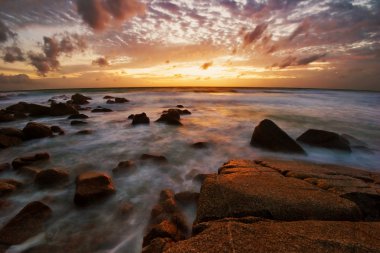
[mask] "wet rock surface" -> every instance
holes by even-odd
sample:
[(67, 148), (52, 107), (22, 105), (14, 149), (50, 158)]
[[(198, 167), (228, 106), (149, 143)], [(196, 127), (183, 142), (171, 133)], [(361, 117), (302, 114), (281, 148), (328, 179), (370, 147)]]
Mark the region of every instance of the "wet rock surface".
[(91, 100), (91, 98), (78, 93), (77, 93), (73, 95), (72, 95), (71, 99), (73, 103), (73, 104), (80, 105), (88, 104), (90, 102), (87, 100)]
[(250, 142), (252, 146), (261, 148), (276, 152), (293, 153), (302, 154), (306, 154), (302, 147), (272, 121), (267, 119), (265, 119), (258, 124), (255, 128)]
[(151, 123), (150, 122), (150, 120), (145, 113), (140, 113), (142, 114), (133, 114), (128, 117), (130, 119), (131, 117), (132, 121), (132, 125), (147, 124)]
[(0, 245), (10, 246), (21, 243), (43, 231), (44, 225), (46, 221), (50, 218), (52, 214), (52, 210), (48, 206), (41, 202), (36, 201), (28, 204), (0, 230)]
[(310, 129), (297, 138), (297, 141), (307, 144), (311, 146), (319, 147), (329, 149), (333, 149), (351, 153), (351, 147), (350, 149), (349, 141), (340, 135), (336, 133), (328, 131), (315, 129)]
[[(217, 174), (211, 174), (203, 182), (198, 202), (197, 217), (194, 223), (192, 237), (176, 242), (172, 240), (150, 242), (153, 248), (158, 252), (288, 252), (290, 248), (292, 252), (376, 252), (380, 250), (380, 242), (377, 235), (380, 231), (379, 212), (379, 194), (371, 190), (378, 189), (374, 179), (380, 174), (336, 165), (318, 164), (300, 161), (267, 160), (232, 160), (226, 163), (219, 169)], [(188, 193), (177, 193), (175, 199), (187, 199)], [(329, 180), (329, 188), (324, 184), (315, 184), (314, 180)]]
[(44, 161), (49, 160), (50, 156), (48, 152), (47, 154), (46, 152), (44, 153), (37, 153), (33, 155), (20, 157), (15, 159), (12, 161), (12, 165), (13, 169), (17, 170), (25, 166), (28, 166), (37, 164)]
[(36, 139), (49, 137), (53, 135), (53, 133), (50, 127), (40, 123), (34, 122), (29, 122), (23, 129), (22, 131), (24, 135), (25, 139), (29, 140), (32, 139)]
[(79, 206), (86, 206), (100, 201), (108, 197), (113, 194), (115, 190), (112, 179), (108, 174), (102, 172), (92, 171), (88, 171), (90, 172), (85, 172), (79, 175), (76, 180), (76, 190), (74, 198), (74, 203)]
[(43, 170), (37, 173), (34, 180), (35, 184), (36, 184), (41, 187), (51, 187), (58, 186), (63, 183), (67, 182), (69, 179), (69, 174), (67, 170), (55, 168), (56, 169), (51, 169)]

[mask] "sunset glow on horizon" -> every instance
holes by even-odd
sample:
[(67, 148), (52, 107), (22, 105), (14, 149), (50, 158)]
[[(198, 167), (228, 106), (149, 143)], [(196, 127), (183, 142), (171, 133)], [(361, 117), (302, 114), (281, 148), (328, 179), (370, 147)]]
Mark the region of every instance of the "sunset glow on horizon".
[(0, 0), (0, 90), (91, 87), (143, 87), (166, 86), (226, 86), (324, 88), (380, 90), (380, 2), (375, 0), (326, 0), (322, 1), (270, 0), (218, 0), (206, 1), (184, 0), (177, 1), (115, 0)]

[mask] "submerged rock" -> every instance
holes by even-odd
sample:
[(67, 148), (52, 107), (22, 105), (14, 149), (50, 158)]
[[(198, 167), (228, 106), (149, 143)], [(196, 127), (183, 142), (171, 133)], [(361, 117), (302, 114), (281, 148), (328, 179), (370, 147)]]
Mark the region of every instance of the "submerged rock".
[(132, 120), (132, 125), (135, 125), (133, 126), (140, 124), (149, 124), (150, 122), (150, 120), (144, 112), (140, 114), (134, 114)]
[(121, 174), (131, 172), (134, 168), (135, 170), (135, 166), (133, 162), (128, 160), (129, 161), (125, 161), (119, 162), (119, 164), (111, 171), (115, 174)]
[(183, 205), (195, 204), (198, 202), (199, 196), (200, 195), (198, 192), (184, 191), (185, 192), (180, 192), (175, 194), (174, 197), (177, 202)]
[(121, 103), (125, 103), (129, 102), (129, 100), (124, 98), (114, 97), (109, 99), (108, 99), (106, 103), (109, 104)]
[(80, 105), (88, 104), (89, 102), (87, 101), (92, 99), (91, 98), (78, 93), (77, 93), (73, 95), (72, 95), (71, 99), (73, 103), (73, 104)]
[(115, 190), (111, 177), (105, 173), (94, 171), (88, 171), (90, 172), (85, 172), (79, 175), (76, 180), (76, 190), (74, 199), (74, 203), (79, 206), (85, 206), (90, 204), (95, 203), (113, 194)]
[(89, 118), (87, 115), (83, 114), (73, 114), (75, 115), (71, 115), (67, 118), (70, 119), (85, 119)]
[(191, 147), (197, 149), (205, 149), (209, 147), (211, 145), (207, 142), (198, 142), (191, 144)]
[(98, 106), (98, 107), (92, 110), (91, 112), (94, 113), (111, 112), (112, 112), (112, 110), (107, 108), (105, 108)]
[(38, 162), (49, 160), (50, 156), (49, 154), (45, 152), (46, 153), (37, 153), (35, 154), (30, 156), (20, 157), (13, 160), (12, 165), (13, 169), (17, 169), (15, 170), (22, 168), (22, 167), (32, 165)]
[(9, 163), (1, 163), (0, 166), (0, 172), (1, 172), (11, 169), (11, 164)]
[(52, 214), (52, 210), (46, 205), (39, 201), (35, 201), (28, 204), (0, 230), (0, 244), (9, 246), (19, 244), (34, 236), (43, 231), (45, 222), (50, 218)]
[(88, 135), (93, 133), (93, 130), (87, 129), (83, 130), (81, 130), (76, 133), (76, 135)]
[(276, 152), (306, 154), (302, 147), (296, 142), (285, 132), (280, 128), (271, 120), (265, 119), (258, 124), (255, 128), (250, 143), (252, 146), (261, 148)]
[(42, 187), (47, 187), (56, 186), (66, 182), (69, 180), (69, 174), (66, 170), (60, 169), (54, 168), (56, 169), (51, 169), (43, 170), (37, 173), (34, 180), (35, 184), (36, 184)]
[(311, 129), (307, 130), (307, 131), (297, 138), (297, 141), (307, 144), (311, 146), (319, 147), (329, 149), (333, 149), (342, 151), (347, 152), (351, 152), (351, 147), (350, 149), (349, 143), (345, 138), (336, 133), (323, 130)]
[(140, 160), (146, 161), (147, 160), (161, 163), (165, 163), (168, 162), (167, 158), (164, 156), (160, 155), (144, 154), (143, 154), (140, 156)]
[(15, 191), (19, 188), (23, 186), (23, 183), (20, 182), (16, 180), (12, 179), (2, 179), (4, 178), (0, 179), (0, 197), (2, 197)]
[(24, 127), (23, 131), (22, 129), (25, 139), (29, 140), (31, 139), (35, 139), (49, 137), (53, 135), (51, 128), (43, 124), (35, 122), (30, 122)]
[(0, 133), (0, 149), (3, 148), (7, 148), (18, 145), (22, 143), (22, 139), (19, 139), (21, 138), (5, 135)]
[(55, 126), (51, 126), (50, 128), (52, 132), (57, 134), (60, 135), (64, 135), (65, 133), (65, 132), (61, 127), (57, 126), (53, 125)]
[(82, 125), (84, 125), (89, 124), (87, 122), (78, 120), (74, 120), (69, 123), (73, 126)]

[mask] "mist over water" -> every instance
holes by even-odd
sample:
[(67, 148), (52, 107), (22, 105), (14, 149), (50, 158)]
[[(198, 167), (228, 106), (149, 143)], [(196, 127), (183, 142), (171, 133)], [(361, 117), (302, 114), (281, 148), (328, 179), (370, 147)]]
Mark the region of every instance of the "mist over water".
[[(62, 167), (69, 170), (71, 175), (71, 184), (63, 188), (40, 190), (30, 183), (21, 191), (9, 196), (10, 207), (0, 210), (0, 224), (4, 224), (28, 203), (34, 200), (42, 200), (53, 209), (53, 215), (45, 234), (16, 247), (9, 248), (8, 252), (20, 252), (34, 245), (49, 243), (55, 245), (64, 245), (69, 242), (75, 246), (72, 252), (140, 252), (144, 230), (148, 222), (151, 208), (156, 202), (162, 189), (171, 188), (176, 192), (185, 191), (199, 191), (199, 184), (185, 177), (190, 171), (195, 169), (202, 173), (214, 173), (225, 162), (231, 159), (253, 159), (265, 157), (274, 157), (286, 159), (299, 159), (357, 167), (376, 171), (380, 171), (380, 93), (321, 90), (264, 89), (174, 89), (106, 89), (38, 91), (2, 93), (0, 97), (0, 108), (22, 101), (32, 103), (47, 104), (48, 99), (54, 96), (65, 95), (70, 96), (77, 92), (92, 97), (90, 107), (101, 106), (112, 109), (112, 113), (92, 113), (88, 111), (80, 112), (90, 116), (87, 126), (72, 126), (66, 116), (37, 118), (33, 121), (62, 127), (67, 134), (61, 136), (25, 142), (21, 145), (0, 151), (0, 163), (10, 162), (17, 157), (43, 151), (50, 152), (51, 158), (44, 168)], [(250, 140), (254, 127), (265, 118), (271, 119), (292, 137), (296, 138), (308, 129), (313, 128), (327, 130), (351, 135), (365, 142), (372, 149), (373, 153), (354, 151), (351, 155), (303, 146), (308, 153), (308, 157), (298, 157), (294, 155), (265, 152), (249, 145)], [(137, 160), (144, 153), (165, 156), (169, 162), (166, 166), (152, 163), (138, 163), (137, 169), (131, 174), (113, 176), (117, 193), (106, 202), (84, 209), (76, 209), (73, 202), (75, 187), (74, 178), (81, 172), (92, 169), (107, 172), (112, 176), (112, 170), (120, 161)], [(155, 123), (163, 111), (179, 104), (183, 105), (193, 114), (181, 116), (182, 127), (171, 126)], [(131, 121), (127, 120), (128, 115), (146, 112), (151, 121), (150, 125), (131, 126)], [(118, 212), (119, 205), (130, 201), (135, 207), (133, 214), (128, 218), (121, 218)], [(128, 98), (131, 102), (123, 104), (106, 104), (105, 95)], [(12, 127), (23, 128), (29, 119), (0, 124), (0, 127)], [(28, 180), (20, 175), (11, 171), (1, 173), (0, 177)], [(200, 141), (210, 142), (208, 149), (194, 149), (189, 145)], [(84, 129), (94, 130), (92, 135), (75, 135), (76, 132)], [(192, 223), (195, 213), (190, 210), (188, 223)]]

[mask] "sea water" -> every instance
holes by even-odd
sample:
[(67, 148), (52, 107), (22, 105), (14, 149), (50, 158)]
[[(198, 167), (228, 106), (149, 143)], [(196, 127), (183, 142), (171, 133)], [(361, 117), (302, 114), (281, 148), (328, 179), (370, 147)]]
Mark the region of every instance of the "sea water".
[[(260, 159), (264, 157), (273, 157), (283, 159), (302, 159), (310, 161), (343, 165), (376, 171), (380, 171), (380, 92), (297, 89), (199, 88), (136, 88), (130, 89), (90, 89), (7, 92), (0, 94), (0, 109), (21, 101), (49, 105), (48, 100), (53, 97), (65, 102), (63, 94), (68, 97), (77, 92), (91, 97), (90, 107), (102, 106), (114, 110), (109, 113), (94, 113), (83, 111), (89, 118), (85, 126), (71, 126), (67, 116), (34, 118), (33, 121), (51, 125), (59, 125), (67, 133), (62, 136), (29, 141), (11, 148), (0, 150), (0, 163), (11, 162), (14, 158), (38, 152), (49, 152), (52, 158), (43, 168), (65, 168), (71, 173), (71, 182), (67, 187), (52, 189), (39, 189), (22, 176), (11, 171), (1, 173), (0, 178), (12, 178), (27, 182), (24, 188), (6, 198), (8, 204), (0, 210), (0, 222), (2, 226), (25, 205), (34, 200), (42, 200), (53, 209), (53, 215), (45, 232), (21, 245), (11, 247), (7, 252), (20, 252), (39, 245), (47, 243), (67, 252), (140, 252), (143, 238), (152, 207), (156, 203), (161, 189), (170, 188), (176, 192), (187, 191), (199, 191), (200, 185), (186, 175), (195, 170), (199, 173), (214, 173), (225, 162), (231, 159)], [(309, 155), (303, 158), (296, 155), (270, 153), (250, 146), (250, 139), (255, 126), (265, 118), (272, 120), (292, 137), (296, 138), (310, 128), (327, 130), (350, 135), (366, 143), (372, 152), (355, 152), (348, 154), (303, 146)], [(105, 203), (82, 209), (76, 208), (73, 202), (75, 190), (75, 176), (86, 170), (106, 171), (110, 174), (120, 161), (130, 160), (135, 161), (144, 153), (164, 156), (169, 160), (165, 166), (152, 163), (138, 163), (138, 167), (132, 173), (113, 176), (117, 193)], [(193, 114), (181, 116), (182, 127), (170, 126), (154, 122), (163, 111), (181, 104)], [(150, 125), (132, 126), (128, 115), (146, 112), (151, 121)], [(127, 218), (120, 218), (118, 208), (127, 201), (134, 205), (133, 213)], [(128, 98), (130, 102), (123, 104), (106, 104), (105, 95)], [(0, 127), (14, 127), (22, 129), (31, 118), (7, 123), (0, 123)], [(207, 149), (193, 149), (190, 144), (201, 141), (210, 143)], [(89, 135), (75, 135), (76, 131), (90, 128), (94, 132)], [(194, 218), (194, 210), (189, 210), (188, 221), (190, 225)]]

